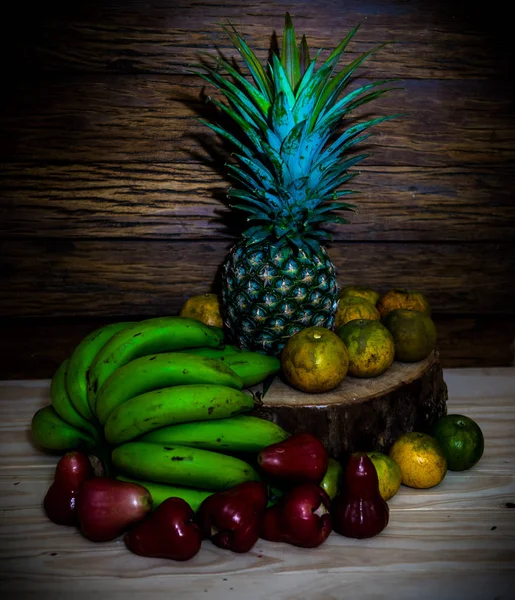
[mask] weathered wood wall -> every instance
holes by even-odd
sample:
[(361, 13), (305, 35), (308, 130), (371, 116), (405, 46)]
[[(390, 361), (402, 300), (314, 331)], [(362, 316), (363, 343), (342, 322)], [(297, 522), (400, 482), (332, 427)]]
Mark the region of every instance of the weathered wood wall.
[(372, 139), (372, 156), (365, 161), (357, 180), (359, 213), (350, 225), (337, 228), (330, 249), (342, 283), (369, 284), (383, 291), (395, 285), (423, 289), (433, 305), (444, 366), (512, 365), (515, 330), (515, 111), (513, 103), (513, 55), (503, 12), (490, 10), (488, 16), (457, 0), (330, 0), (225, 2), (180, 0), (134, 1), (110, 0), (106, 2), (44, 3), (35, 8), (19, 2), (4, 22), (0, 135), (0, 326), (0, 378), (49, 376), (84, 333), (107, 321), (175, 313), (187, 297), (216, 285), (217, 270), (237, 231), (225, 203), (224, 153), (214, 137), (195, 118), (207, 110), (202, 81), (186, 72), (200, 51), (217, 47), (226, 54), (235, 55), (216, 22), (231, 19), (265, 59), (273, 32), (281, 33), (284, 11), (290, 10), (298, 32), (305, 32), (312, 47), (332, 48), (358, 21), (363, 24), (350, 48), (350, 58), (386, 40), (396, 40), (368, 61), (360, 73), (363, 78), (399, 77), (404, 89), (378, 101), (373, 109), (380, 114), (402, 112), (406, 116), (381, 125)]

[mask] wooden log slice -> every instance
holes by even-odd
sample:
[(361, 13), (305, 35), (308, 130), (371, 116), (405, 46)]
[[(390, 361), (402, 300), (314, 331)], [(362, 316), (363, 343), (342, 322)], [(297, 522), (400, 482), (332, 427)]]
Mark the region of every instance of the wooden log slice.
[(278, 424), (291, 433), (310, 432), (320, 438), (331, 456), (340, 459), (354, 451), (377, 451), (388, 452), (395, 439), (402, 433), (412, 431), (427, 431), (435, 421), (447, 412), (447, 387), (444, 381), (438, 352), (434, 351), (428, 358), (416, 363), (404, 363), (396, 362), (382, 375), (375, 378), (361, 379), (348, 376), (339, 387), (329, 393), (319, 394), (310, 394), (297, 391), (277, 377), (266, 393), (257, 403), (254, 414)]

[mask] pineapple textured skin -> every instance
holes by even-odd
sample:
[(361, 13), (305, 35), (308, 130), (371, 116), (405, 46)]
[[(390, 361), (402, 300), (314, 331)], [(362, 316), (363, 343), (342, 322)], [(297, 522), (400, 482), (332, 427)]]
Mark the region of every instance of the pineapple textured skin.
[(250, 246), (241, 241), (232, 248), (223, 266), (222, 304), (224, 312), (224, 322), (236, 345), (271, 355), (278, 355), (289, 338), (300, 330), (310, 326), (333, 328), (338, 299), (338, 288), (335, 269), (324, 247), (320, 246), (320, 252), (316, 253), (283, 245), (278, 247), (266, 241)]

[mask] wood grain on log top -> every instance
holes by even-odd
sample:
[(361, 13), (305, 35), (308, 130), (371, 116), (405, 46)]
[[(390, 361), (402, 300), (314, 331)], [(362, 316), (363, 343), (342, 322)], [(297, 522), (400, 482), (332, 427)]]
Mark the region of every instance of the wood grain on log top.
[(290, 407), (317, 407), (337, 405), (349, 406), (363, 403), (394, 392), (403, 386), (419, 378), (439, 360), (438, 352), (433, 352), (425, 359), (415, 363), (403, 363), (395, 361), (387, 371), (378, 377), (368, 378), (359, 378), (347, 376), (335, 390), (321, 394), (304, 393), (293, 389), (279, 377), (275, 378), (263, 400), (266, 407), (271, 408), (286, 405)]

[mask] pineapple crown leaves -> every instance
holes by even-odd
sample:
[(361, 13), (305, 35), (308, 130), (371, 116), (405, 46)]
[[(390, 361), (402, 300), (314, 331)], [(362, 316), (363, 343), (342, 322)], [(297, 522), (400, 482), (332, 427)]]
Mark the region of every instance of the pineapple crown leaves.
[(227, 191), (229, 199), (237, 201), (232, 206), (245, 212), (253, 224), (243, 234), (251, 244), (270, 238), (313, 249), (330, 236), (322, 228), (324, 224), (350, 222), (336, 212), (354, 210), (356, 206), (339, 200), (355, 191), (338, 189), (359, 173), (348, 171), (369, 154), (352, 155), (354, 147), (370, 137), (369, 129), (398, 115), (370, 118), (339, 131), (343, 123), (353, 110), (399, 88), (388, 85), (398, 80), (386, 79), (361, 85), (352, 91), (347, 90), (355, 72), (367, 58), (387, 44), (381, 44), (362, 54), (337, 72), (337, 66), (349, 43), (359, 29), (359, 24), (351, 30), (317, 69), (321, 49), (312, 58), (305, 35), (298, 45), (291, 16), (286, 12), (280, 57), (275, 52), (266, 68), (262, 66), (254, 52), (232, 24), (221, 26), (247, 67), (251, 79), (222, 57), (217, 57), (215, 67), (200, 63), (194, 72), (222, 93), (227, 103), (210, 99), (233, 123), (235, 131), (216, 123), (201, 122), (233, 145), (236, 164), (227, 163), (228, 174), (238, 186)]

